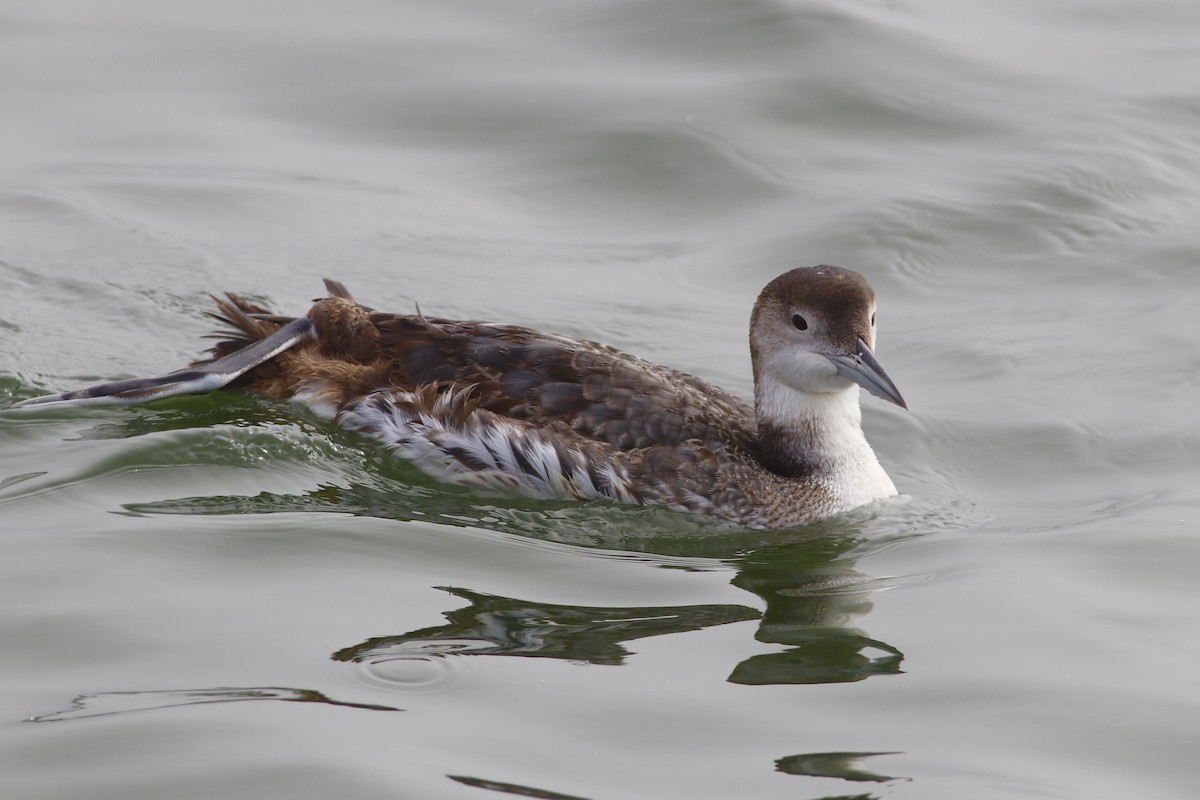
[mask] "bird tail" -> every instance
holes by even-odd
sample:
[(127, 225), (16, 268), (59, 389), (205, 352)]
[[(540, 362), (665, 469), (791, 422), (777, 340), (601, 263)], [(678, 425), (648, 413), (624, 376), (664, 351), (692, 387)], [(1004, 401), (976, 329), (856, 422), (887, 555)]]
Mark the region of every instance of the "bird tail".
[(317, 338), (317, 331), (312, 321), (304, 317), (290, 318), (271, 315), (262, 308), (231, 294), (223, 298), (214, 298), (219, 311), (210, 315), (228, 326), (229, 330), (215, 335), (220, 341), (212, 349), (212, 358), (157, 377), (121, 380), (24, 400), (15, 406), (25, 407), (64, 403), (143, 403), (176, 395), (205, 393), (220, 389), (300, 343)]

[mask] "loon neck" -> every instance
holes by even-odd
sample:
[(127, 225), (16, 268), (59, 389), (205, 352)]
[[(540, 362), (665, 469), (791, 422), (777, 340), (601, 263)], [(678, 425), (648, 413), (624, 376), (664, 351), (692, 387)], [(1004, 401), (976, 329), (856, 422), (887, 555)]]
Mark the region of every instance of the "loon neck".
[(835, 392), (800, 392), (764, 376), (756, 386), (755, 399), (760, 456), (765, 466), (778, 474), (790, 477), (814, 479), (841, 493), (874, 497), (896, 494), (894, 486), (881, 467), (862, 430), (858, 386)]

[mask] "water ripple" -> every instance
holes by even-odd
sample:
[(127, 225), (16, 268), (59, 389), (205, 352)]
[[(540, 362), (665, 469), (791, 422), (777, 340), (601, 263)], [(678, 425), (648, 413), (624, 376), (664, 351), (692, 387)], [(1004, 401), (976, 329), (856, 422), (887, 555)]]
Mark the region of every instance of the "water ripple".
[(402, 709), (386, 706), (333, 700), (324, 694), (313, 690), (273, 687), (252, 687), (246, 688), (219, 687), (206, 689), (155, 691), (110, 692), (80, 695), (73, 701), (70, 709), (29, 718), (28, 722), (54, 722), (148, 710), (216, 703), (272, 700), (290, 702), (314, 703), (368, 710), (397, 711)]
[(411, 694), (437, 694), (459, 690), (470, 678), (470, 673), (476, 668), (472, 660), (453, 657), (488, 648), (487, 643), (469, 640), (447, 640), (433, 641), (411, 641), (399, 642), (383, 651), (375, 651), (368, 657), (348, 663), (346, 668), (356, 682), (373, 687)]

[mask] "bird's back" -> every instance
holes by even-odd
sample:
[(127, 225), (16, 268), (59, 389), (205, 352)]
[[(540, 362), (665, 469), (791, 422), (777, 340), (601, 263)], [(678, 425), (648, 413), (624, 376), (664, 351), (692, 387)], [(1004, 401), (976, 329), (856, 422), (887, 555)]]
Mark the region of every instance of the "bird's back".
[[(238, 385), (258, 394), (282, 399), (291, 398), (306, 386), (321, 385), (318, 401), (337, 409), (377, 389), (407, 389), (435, 385), (446, 391), (470, 387), (479, 407), (499, 416), (539, 426), (552, 426), (623, 452), (693, 442), (709, 448), (755, 452), (754, 411), (745, 401), (688, 373), (658, 365), (599, 343), (550, 334), (519, 326), (378, 312), (357, 303), (337, 284), (331, 283), (332, 297), (317, 301), (307, 315), (318, 331), (315, 341), (305, 342), (239, 379)], [(221, 358), (270, 333), (287, 320), (233, 295), (219, 301), (220, 317), (234, 334), (213, 348), (213, 359)]]

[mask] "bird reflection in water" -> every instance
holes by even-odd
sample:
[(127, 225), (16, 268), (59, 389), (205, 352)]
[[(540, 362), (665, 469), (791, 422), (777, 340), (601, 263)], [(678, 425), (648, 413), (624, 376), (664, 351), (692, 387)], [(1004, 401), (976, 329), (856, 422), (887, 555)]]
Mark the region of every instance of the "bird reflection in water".
[(376, 637), (338, 651), (331, 656), (338, 661), (377, 663), (385, 660), (444, 655), (490, 655), (550, 658), (600, 665), (619, 665), (632, 654), (626, 644), (647, 637), (701, 630), (716, 625), (759, 620), (756, 640), (786, 646), (778, 652), (753, 655), (735, 666), (728, 680), (734, 683), (755, 685), (857, 682), (872, 676), (901, 673), (901, 651), (867, 635), (853, 624), (871, 609), (870, 594), (882, 587), (878, 582), (854, 572), (845, 554), (855, 546), (853, 539), (822, 537), (761, 548), (736, 560), (739, 568), (733, 584), (759, 596), (766, 605), (765, 612), (735, 604), (712, 605), (625, 607), (567, 606), (485, 594), (462, 588), (442, 588), (469, 605), (445, 613), (446, 623), (395, 635)]

